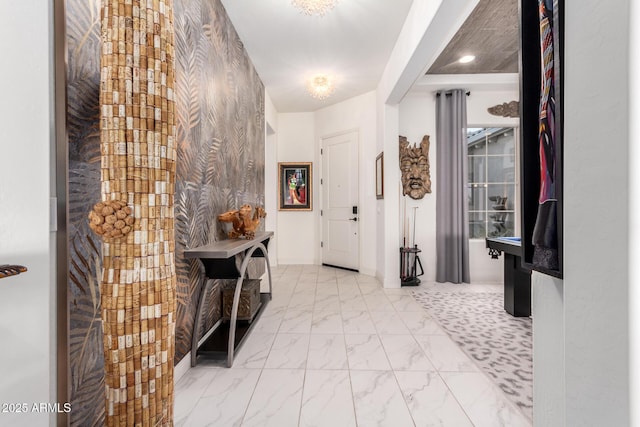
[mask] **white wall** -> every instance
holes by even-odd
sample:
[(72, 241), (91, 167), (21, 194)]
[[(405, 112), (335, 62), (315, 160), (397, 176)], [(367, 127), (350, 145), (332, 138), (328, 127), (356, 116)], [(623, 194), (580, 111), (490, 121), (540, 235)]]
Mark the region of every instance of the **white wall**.
[[(376, 146), (376, 95), (374, 91), (316, 111), (315, 116), (316, 141), (321, 141), (323, 137), (351, 130), (358, 130), (359, 136), (359, 209), (360, 251), (359, 269), (362, 274), (376, 275), (376, 208), (375, 185), (375, 159), (377, 155)], [(319, 227), (317, 235), (321, 236), (321, 231)], [(317, 169), (319, 174), (321, 164), (319, 164)], [(319, 186), (317, 191), (321, 191)]]
[[(630, 143), (629, 170), (630, 175), (629, 206), (629, 234), (630, 250), (628, 267), (630, 284), (640, 283), (640, 271), (637, 267), (640, 263), (640, 216), (636, 213), (640, 212), (640, 145)], [(631, 426), (640, 426), (640, 286), (629, 286), (630, 331), (630, 392)], [(640, 30), (637, 25), (640, 21), (640, 6), (639, 2), (632, 2), (631, 6), (630, 21), (636, 25), (630, 26), (630, 102), (629, 111), (630, 135), (640, 135), (640, 128), (640, 72)]]
[[(49, 225), (50, 149), (52, 142), (50, 131), (51, 110), (50, 81), (51, 68), (50, 23), (50, 2), (43, 0), (30, 0), (18, 2), (0, 2), (0, 49), (3, 53), (3, 65), (0, 69), (0, 155), (2, 162), (0, 169), (0, 264), (24, 264), (30, 270), (18, 276), (0, 279), (0, 340), (2, 347), (0, 354), (0, 403), (46, 403), (55, 401), (55, 357), (50, 350), (55, 344), (55, 311), (53, 295), (55, 288), (52, 272)], [(0, 413), (0, 425), (49, 426), (49, 414), (30, 414)]]
[[(377, 120), (377, 149), (385, 152), (385, 158), (393, 159), (398, 157), (399, 103), (417, 80), (424, 75), (424, 71), (430, 66), (477, 4), (479, 0), (450, 0), (446, 1), (414, 0), (387, 64), (377, 88), (376, 114)], [(376, 208), (379, 215), (377, 219), (378, 232), (377, 245), (385, 255), (378, 254), (377, 276), (382, 280), (384, 287), (393, 288), (400, 287), (398, 249), (401, 244), (399, 225), (400, 211), (400, 192), (396, 186), (399, 178), (399, 170), (384, 167), (390, 172), (384, 176), (385, 195), (384, 200), (377, 202)]]
[[(430, 136), (430, 149), (429, 154), (432, 185), (432, 192), (419, 201), (406, 196), (407, 211), (413, 216), (413, 207), (417, 207), (416, 245), (422, 249), (421, 258), (425, 271), (425, 281), (435, 281), (436, 255), (436, 204), (437, 184), (435, 102), (434, 92), (415, 91), (407, 95), (400, 104), (400, 135), (406, 136), (412, 144), (420, 143), (424, 134)], [(487, 108), (501, 103), (519, 99), (518, 89), (511, 90), (490, 90), (473, 89), (467, 99), (467, 120), (469, 125), (486, 126), (518, 126), (518, 119), (493, 116), (487, 112)], [(471, 282), (476, 283), (488, 283), (503, 282), (503, 260), (491, 260), (487, 253), (484, 240), (471, 239), (469, 247)], [(386, 167), (399, 169), (399, 159), (387, 159)]]
[(406, 94), (437, 58), (480, 0), (414, 0), (387, 64), (378, 88), (379, 94), (383, 102), (391, 105), (399, 103)]
[(399, 108), (397, 104), (393, 105), (385, 104), (381, 97), (380, 89), (377, 93), (377, 141), (376, 145), (378, 150), (384, 152), (384, 177), (383, 181), (384, 195), (383, 199), (377, 201), (376, 210), (378, 215), (377, 222), (377, 252), (378, 269), (376, 275), (385, 288), (400, 288), (399, 270), (400, 266), (398, 252), (401, 243), (400, 238), (399, 205), (400, 195), (397, 183), (401, 177), (398, 169), (389, 166), (399, 155), (399, 145), (388, 143), (398, 136), (399, 116)]
[[(566, 425), (629, 425), (629, 310), (628, 306), (629, 286), (639, 286), (629, 282), (628, 257), (629, 240), (628, 236), (629, 144), (637, 144), (637, 135), (629, 136), (629, 0), (617, 1), (615, 7), (595, 0), (586, 0), (579, 3), (566, 2), (565, 94), (564, 193), (564, 311), (565, 325)], [(550, 388), (550, 384), (537, 383)]]
[[(404, 72), (413, 58), (424, 62), (423, 69), (429, 60), (428, 55), (416, 55), (416, 52), (441, 4), (443, 0), (414, 0), (394, 48), (386, 65), (385, 70), (379, 85), (378, 90), (382, 103), (388, 102), (396, 104), (413, 84), (417, 76)], [(389, 101), (394, 92), (403, 93), (395, 98)], [(432, 49), (438, 49), (435, 43), (431, 43)], [(400, 90), (395, 88), (401, 86)]]
[[(422, 251), (420, 258), (425, 271), (425, 275), (422, 281), (435, 282), (436, 250), (436, 200), (437, 188), (436, 137), (435, 96), (431, 93), (415, 93), (409, 95), (400, 103), (399, 122), (400, 135), (405, 136), (411, 144), (419, 144), (424, 135), (429, 135), (430, 139), (429, 155), (431, 183), (431, 193), (427, 193), (422, 200), (415, 200), (407, 196), (402, 196), (400, 189), (400, 196), (408, 214), (412, 231), (414, 207), (417, 207), (416, 213), (415, 242)], [(387, 160), (387, 168), (394, 168), (399, 170), (399, 158), (397, 157)], [(399, 188), (399, 182), (395, 184)]]
[[(628, 226), (630, 201), (637, 206), (637, 193), (631, 193), (630, 171), (640, 167), (640, 158), (629, 154), (637, 142), (628, 129), (638, 126), (629, 118), (629, 1), (618, 1), (615, 8), (607, 7), (594, 0), (586, 0), (578, 4), (566, 3), (564, 180), (564, 281), (558, 281), (544, 275), (534, 282), (534, 420), (537, 425), (561, 426), (584, 425), (630, 425), (631, 408), (638, 407), (637, 394), (633, 403), (630, 399), (630, 375), (638, 371), (638, 360), (629, 356), (630, 315), (637, 316), (638, 300), (631, 291), (638, 283), (630, 281), (630, 275), (637, 277), (638, 253), (628, 251), (637, 244), (630, 241)], [(538, 345), (538, 337), (545, 337), (546, 345)]]
[[(365, 274), (376, 275), (376, 208), (375, 185), (376, 129), (376, 92), (370, 92), (310, 113), (286, 113), (278, 114), (277, 133), (277, 162), (296, 162), (309, 161), (313, 162), (313, 210), (309, 212), (296, 212), (278, 211), (277, 216), (277, 233), (278, 262), (282, 264), (318, 264), (322, 262), (320, 249), (321, 231), (321, 189), (320, 182), (322, 159), (319, 154), (321, 138), (351, 130), (359, 130), (359, 163), (360, 249), (360, 271)], [(267, 179), (268, 186), (277, 187), (277, 182), (273, 184)], [(275, 191), (272, 197), (277, 198)], [(277, 169), (277, 163), (272, 166)]]
[[(278, 168), (277, 165), (277, 140), (278, 114), (268, 93), (265, 90), (265, 208), (267, 215), (264, 220), (266, 231), (276, 231), (278, 214), (277, 207), (277, 185), (272, 184), (277, 181)], [(277, 266), (278, 262), (278, 233), (274, 233), (268, 248), (269, 254), (269, 261), (271, 266)]]
[[(318, 205), (319, 201), (319, 152), (317, 145), (315, 130), (315, 113), (280, 113), (278, 117), (277, 152), (278, 162), (313, 162), (313, 193), (312, 197), (313, 205), (313, 211), (278, 211), (277, 220), (277, 247), (279, 264), (319, 264), (319, 244), (318, 223), (320, 218)], [(278, 187), (277, 180), (270, 184)]]
[(565, 339), (564, 335), (563, 288), (563, 281), (536, 272), (532, 272), (532, 278), (533, 356), (533, 378), (534, 426), (564, 427), (565, 405), (565, 392), (564, 369), (565, 353), (564, 349)]

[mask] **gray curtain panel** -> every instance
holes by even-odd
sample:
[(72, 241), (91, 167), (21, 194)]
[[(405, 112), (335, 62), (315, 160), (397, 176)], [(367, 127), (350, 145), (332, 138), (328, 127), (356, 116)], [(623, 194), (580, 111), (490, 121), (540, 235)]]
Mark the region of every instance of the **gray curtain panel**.
[(466, 91), (459, 90), (438, 91), (436, 107), (437, 169), (436, 226), (436, 249), (437, 255), (436, 282), (470, 283), (469, 262), (469, 244), (468, 211), (466, 188), (467, 182), (467, 150), (466, 129), (467, 125), (466, 102)]

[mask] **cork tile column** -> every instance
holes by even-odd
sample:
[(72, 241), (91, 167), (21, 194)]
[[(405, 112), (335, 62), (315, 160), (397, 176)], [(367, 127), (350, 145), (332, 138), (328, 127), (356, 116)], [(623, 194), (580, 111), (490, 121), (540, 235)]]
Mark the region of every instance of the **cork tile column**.
[(103, 236), (103, 268), (101, 296), (104, 337), (106, 405), (106, 426), (142, 426), (173, 425), (173, 373), (175, 342), (176, 281), (174, 255), (174, 202), (176, 161), (174, 99), (174, 40), (172, 0), (101, 0), (102, 40), (100, 101), (101, 109), (101, 202), (96, 205), (90, 216), (92, 229)]

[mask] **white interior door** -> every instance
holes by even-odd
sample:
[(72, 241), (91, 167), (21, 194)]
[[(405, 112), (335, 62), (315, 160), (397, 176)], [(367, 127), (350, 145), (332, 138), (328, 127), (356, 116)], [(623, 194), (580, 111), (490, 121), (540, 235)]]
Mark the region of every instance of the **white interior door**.
[(354, 131), (322, 139), (322, 190), (323, 194), (322, 221), (322, 263), (355, 270), (359, 270), (359, 220), (358, 191), (358, 132)]

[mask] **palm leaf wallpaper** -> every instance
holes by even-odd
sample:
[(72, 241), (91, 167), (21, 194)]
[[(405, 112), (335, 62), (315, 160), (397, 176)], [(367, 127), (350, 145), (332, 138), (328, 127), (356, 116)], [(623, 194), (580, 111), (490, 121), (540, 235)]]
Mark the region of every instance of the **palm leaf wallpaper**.
[[(189, 352), (199, 295), (205, 280), (199, 261), (185, 259), (182, 251), (224, 238), (224, 231), (216, 219), (218, 214), (243, 204), (264, 205), (264, 88), (219, 0), (175, 0), (176, 99), (178, 152), (175, 203), (177, 295), (176, 344), (176, 364)], [(69, 138), (69, 204), (68, 208), (70, 345), (69, 363), (71, 376), (70, 391), (72, 404), (71, 425), (96, 426), (104, 423), (104, 376), (100, 306), (101, 244), (88, 227), (87, 216), (93, 204), (100, 200), (99, 74), (100, 36), (100, 0), (66, 0), (68, 57), (67, 74), (67, 123)], [(210, 283), (203, 318), (207, 329), (221, 317), (221, 283)], [(251, 269), (252, 277), (263, 273), (261, 262)]]

